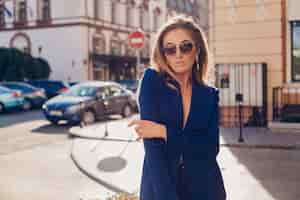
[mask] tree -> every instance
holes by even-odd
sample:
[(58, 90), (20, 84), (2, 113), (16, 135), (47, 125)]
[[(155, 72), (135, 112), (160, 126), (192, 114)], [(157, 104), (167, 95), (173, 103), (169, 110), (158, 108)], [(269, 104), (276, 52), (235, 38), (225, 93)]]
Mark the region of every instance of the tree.
[(0, 48), (0, 81), (20, 81), (29, 80), (44, 79), (48, 79), (50, 75), (51, 71), (49, 64), (45, 59), (41, 58), (35, 58), (30, 55), (19, 50), (15, 48)]

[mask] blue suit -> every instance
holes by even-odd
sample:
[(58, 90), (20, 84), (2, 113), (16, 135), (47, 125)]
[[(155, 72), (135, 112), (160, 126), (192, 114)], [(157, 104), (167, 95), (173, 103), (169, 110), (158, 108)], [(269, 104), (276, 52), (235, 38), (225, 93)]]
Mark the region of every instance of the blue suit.
[[(139, 90), (138, 100), (141, 119), (154, 121), (165, 125), (167, 130), (167, 141), (160, 138), (143, 139), (145, 152), (141, 184), (140, 199), (143, 200), (226, 200), (226, 194), (221, 173), (216, 158), (219, 151), (219, 134), (218, 117), (219, 111), (218, 107), (219, 97), (217, 88), (199, 84), (192, 77), (192, 94), (190, 112), (185, 126), (183, 129), (183, 105), (180, 90), (174, 90), (170, 88), (166, 85), (163, 77), (153, 69), (147, 68), (144, 73)], [(179, 184), (178, 167), (181, 155), (184, 163), (184, 181), (187, 188), (183, 189)], [(172, 81), (178, 89), (179, 85), (176, 81)], [(178, 195), (183, 192), (183, 197)]]

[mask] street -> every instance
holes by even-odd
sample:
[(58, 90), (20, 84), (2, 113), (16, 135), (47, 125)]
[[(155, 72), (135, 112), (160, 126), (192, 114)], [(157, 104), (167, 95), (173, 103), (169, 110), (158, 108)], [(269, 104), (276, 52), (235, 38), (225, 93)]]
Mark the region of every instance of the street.
[(109, 191), (80, 172), (74, 164), (70, 157), (70, 153), (72, 141), (68, 136), (68, 131), (70, 127), (66, 125), (54, 126), (45, 121), (40, 111), (8, 113), (0, 115), (0, 175), (1, 179), (0, 184), (0, 200), (17, 200), (21, 199), (36, 200), (58, 199), (79, 200), (95, 200), (100, 194), (105, 194)]
[[(99, 199), (108, 194), (115, 194), (111, 188), (107, 188), (99, 182), (92, 180), (78, 169), (72, 160), (70, 154), (74, 138), (68, 136), (71, 127), (67, 125), (52, 126), (43, 117), (39, 110), (29, 112), (7, 113), (0, 115), (0, 200), (17, 200), (21, 199), (30, 200), (50, 200), (54, 199), (83, 200), (94, 200)], [(300, 193), (299, 189), (300, 183), (300, 151), (296, 149), (292, 150), (259, 148), (239, 148), (222, 146), (218, 158), (223, 175), (226, 189), (229, 200), (246, 200), (250, 199), (279, 200), (293, 200), (300, 199)], [(114, 120), (114, 124), (119, 124), (124, 123), (124, 120)]]

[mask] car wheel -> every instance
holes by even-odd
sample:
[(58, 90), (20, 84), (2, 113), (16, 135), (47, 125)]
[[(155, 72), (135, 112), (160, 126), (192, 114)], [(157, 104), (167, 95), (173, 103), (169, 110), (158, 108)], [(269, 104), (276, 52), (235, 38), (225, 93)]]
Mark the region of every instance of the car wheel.
[(27, 111), (31, 109), (32, 107), (32, 102), (31, 104), (30, 100), (26, 99), (24, 99), (23, 108), (23, 110)]
[(122, 115), (125, 119), (126, 118), (132, 115), (132, 109), (130, 105), (126, 104), (124, 108), (123, 107)]
[(85, 111), (84, 112), (82, 118), (82, 122), (86, 125), (94, 123), (96, 119), (95, 114), (93, 111), (89, 110)]
[(0, 103), (0, 112), (1, 114), (4, 110), (4, 107), (2, 103)]

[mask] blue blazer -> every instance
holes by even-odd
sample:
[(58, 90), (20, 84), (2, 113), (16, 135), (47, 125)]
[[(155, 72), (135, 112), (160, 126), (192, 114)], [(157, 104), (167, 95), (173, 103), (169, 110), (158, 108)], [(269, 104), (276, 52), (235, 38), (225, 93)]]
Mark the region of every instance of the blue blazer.
[[(218, 117), (219, 113), (218, 104), (219, 100), (218, 91), (216, 88), (205, 85), (198, 84), (193, 76), (192, 87), (192, 94), (190, 112), (185, 126), (183, 129), (183, 105), (180, 90), (175, 90), (168, 87), (165, 83), (164, 79), (158, 72), (151, 68), (147, 68), (144, 73), (142, 80), (140, 84), (138, 100), (141, 119), (154, 121), (165, 125), (167, 130), (167, 141), (160, 138), (143, 139), (145, 152), (141, 182), (140, 197), (141, 200), (177, 200), (181, 199), (188, 200), (226, 200), (226, 194), (221, 173), (216, 158), (219, 151), (219, 132)], [(187, 188), (184, 192), (184, 197), (180, 198), (178, 194), (183, 192), (179, 184), (178, 168), (180, 157), (183, 156), (184, 166), (184, 180)], [(174, 85), (179, 89), (178, 83)]]

